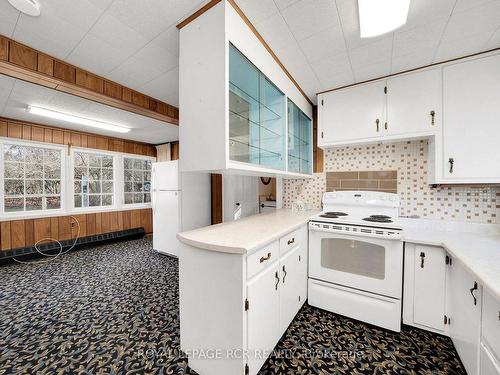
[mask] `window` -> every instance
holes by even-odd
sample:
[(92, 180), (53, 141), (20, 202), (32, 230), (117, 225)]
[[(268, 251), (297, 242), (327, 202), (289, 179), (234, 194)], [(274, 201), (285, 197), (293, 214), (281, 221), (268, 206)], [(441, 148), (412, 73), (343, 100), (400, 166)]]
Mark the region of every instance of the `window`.
[(74, 152), (74, 208), (88, 207), (112, 206), (114, 189), (113, 180), (113, 156), (102, 154), (79, 152)]
[(4, 201), (4, 213), (49, 210), (61, 209), (61, 157), (62, 151), (59, 149), (29, 146), (21, 144), (9, 143), (3, 143)]
[(151, 187), (151, 161), (142, 159), (124, 157), (124, 203), (127, 204), (150, 203), (151, 199), (150, 193)]

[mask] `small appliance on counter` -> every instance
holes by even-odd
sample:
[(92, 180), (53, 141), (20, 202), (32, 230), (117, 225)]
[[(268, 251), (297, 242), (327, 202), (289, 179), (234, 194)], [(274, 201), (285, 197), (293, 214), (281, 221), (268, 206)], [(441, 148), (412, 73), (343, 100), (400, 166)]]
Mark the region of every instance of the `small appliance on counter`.
[(176, 233), (211, 225), (211, 185), (210, 174), (194, 172), (179, 173), (178, 160), (153, 163), (152, 168), (152, 199), (153, 221), (153, 249), (167, 255), (178, 256), (179, 243), (176, 237)]
[(401, 238), (401, 227), (398, 223), (400, 200), (398, 194), (365, 191), (324, 192), (323, 199), (323, 211), (312, 218), (309, 224), (309, 275), (308, 286), (309, 304), (333, 312), (395, 331), (400, 331), (401, 321), (402, 282), (403, 270), (403, 242)]

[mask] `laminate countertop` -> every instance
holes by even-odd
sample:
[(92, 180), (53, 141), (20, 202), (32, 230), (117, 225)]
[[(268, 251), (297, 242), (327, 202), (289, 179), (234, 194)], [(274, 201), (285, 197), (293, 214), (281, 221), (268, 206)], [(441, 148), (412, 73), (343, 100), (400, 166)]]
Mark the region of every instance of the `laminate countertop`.
[(258, 249), (274, 241), (305, 224), (309, 221), (310, 217), (318, 213), (320, 211), (312, 210), (299, 212), (295, 212), (289, 209), (279, 209), (272, 212), (264, 213), (243, 218), (238, 220), (214, 225), (184, 232), (178, 233), (177, 237), (181, 242), (191, 246), (203, 249), (227, 253), (238, 254), (249, 254)]

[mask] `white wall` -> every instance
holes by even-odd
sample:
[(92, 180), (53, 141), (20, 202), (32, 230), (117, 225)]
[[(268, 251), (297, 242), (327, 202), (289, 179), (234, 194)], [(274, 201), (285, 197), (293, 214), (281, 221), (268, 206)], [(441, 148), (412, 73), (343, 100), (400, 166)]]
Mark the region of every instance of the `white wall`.
[(234, 175), (223, 175), (223, 222), (234, 220), (234, 214), (238, 207), (235, 203), (240, 203), (241, 211), (241, 217), (251, 216), (259, 213), (259, 177)]

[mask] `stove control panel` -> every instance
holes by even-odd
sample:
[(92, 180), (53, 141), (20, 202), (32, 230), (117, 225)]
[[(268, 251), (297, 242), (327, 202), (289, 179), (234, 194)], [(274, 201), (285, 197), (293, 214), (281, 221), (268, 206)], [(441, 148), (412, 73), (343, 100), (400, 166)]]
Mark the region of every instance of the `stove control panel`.
[(362, 226), (335, 223), (331, 223), (311, 221), (309, 224), (309, 230), (322, 232), (337, 233), (347, 234), (352, 235), (366, 237), (371, 237), (398, 240), (402, 238), (401, 229), (397, 228), (390, 228)]

